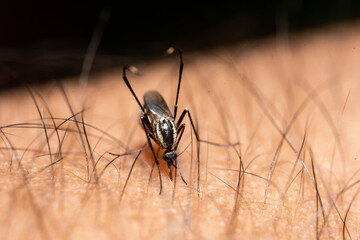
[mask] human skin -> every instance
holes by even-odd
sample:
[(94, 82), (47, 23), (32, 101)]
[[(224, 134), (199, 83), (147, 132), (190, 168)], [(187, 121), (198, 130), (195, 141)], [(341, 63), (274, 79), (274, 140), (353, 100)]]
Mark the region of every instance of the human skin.
[[(178, 177), (171, 183), (161, 149), (158, 156), (161, 165), (162, 189), (161, 195), (156, 165), (149, 181), (154, 160), (150, 149), (143, 150), (135, 165), (125, 188), (126, 179), (138, 152), (115, 159), (114, 154), (126, 153), (142, 148), (147, 141), (140, 122), (141, 110), (122, 79), (122, 73), (119, 69), (92, 76), (86, 87), (78, 84), (77, 79), (62, 79), (60, 84), (53, 82), (43, 86), (30, 86), (30, 90), (18, 89), (1, 93), (0, 100), (1, 147), (0, 154), (0, 235), (5, 239), (217, 239), (225, 238), (244, 239), (319, 239), (359, 238), (360, 206), (357, 196), (359, 189), (359, 145), (357, 140), (360, 135), (358, 98), (359, 92), (360, 33), (358, 24), (342, 25), (290, 36), (286, 35), (219, 48), (203, 52), (184, 52), (184, 74), (180, 92), (178, 117), (186, 107), (190, 111), (201, 139), (226, 145), (219, 147), (202, 142), (198, 152), (197, 142), (189, 121), (185, 118), (186, 129), (178, 150), (180, 167), (187, 186)], [(161, 61), (137, 64), (141, 77), (129, 72), (128, 77), (140, 101), (147, 90), (159, 90), (173, 111), (178, 75), (178, 57), (165, 55)], [(200, 180), (198, 189), (198, 153), (199, 151)], [(270, 169), (273, 174), (268, 182)], [(153, 142), (156, 152), (159, 147)]]

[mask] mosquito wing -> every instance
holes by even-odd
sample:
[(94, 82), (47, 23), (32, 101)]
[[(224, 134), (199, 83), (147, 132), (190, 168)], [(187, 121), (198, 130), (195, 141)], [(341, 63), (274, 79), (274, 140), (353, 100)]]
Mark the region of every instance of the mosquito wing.
[(173, 118), (173, 116), (168, 106), (163, 98), (158, 91), (150, 91), (144, 94), (144, 108), (147, 115), (152, 126), (162, 117)]

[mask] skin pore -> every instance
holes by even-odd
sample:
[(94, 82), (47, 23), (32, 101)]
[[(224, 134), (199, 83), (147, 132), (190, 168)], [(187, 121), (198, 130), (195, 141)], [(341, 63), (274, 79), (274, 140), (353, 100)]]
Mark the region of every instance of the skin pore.
[[(200, 142), (200, 192), (197, 191), (198, 165), (197, 141), (186, 116), (184, 122), (186, 126), (177, 154), (186, 186), (178, 174), (172, 183), (167, 172), (167, 163), (162, 159), (163, 149), (158, 152), (163, 182), (161, 196), (158, 175), (151, 151), (146, 147), (147, 140), (140, 122), (141, 110), (122, 80), (121, 69), (91, 76), (87, 86), (62, 79), (60, 84), (53, 82), (46, 85), (3, 92), (0, 97), (0, 182), (0, 234), (3, 239), (190, 239), (228, 238), (333, 239), (357, 239), (360, 233), (359, 176), (360, 133), (358, 100), (360, 70), (359, 25), (342, 25), (291, 36), (282, 36), (199, 52), (184, 53), (184, 74), (180, 92), (178, 114), (185, 108), (189, 108), (201, 139), (222, 144), (241, 143), (236, 147), (215, 146)], [(158, 61), (138, 64), (141, 76), (129, 73), (128, 78), (141, 102), (144, 93), (150, 90), (159, 90), (173, 112), (178, 75), (178, 59), (173, 55)], [(127, 177), (135, 159), (137, 159), (128, 182)], [(118, 157), (112, 154), (134, 153)], [(155, 153), (159, 147), (153, 142)]]

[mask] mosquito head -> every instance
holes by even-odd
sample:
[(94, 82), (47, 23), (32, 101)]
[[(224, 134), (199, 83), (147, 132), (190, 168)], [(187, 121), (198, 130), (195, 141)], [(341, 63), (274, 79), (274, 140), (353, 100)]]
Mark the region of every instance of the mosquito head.
[(177, 154), (175, 150), (166, 150), (163, 155), (163, 158), (166, 162), (171, 163), (175, 161), (177, 157)]
[(163, 155), (163, 159), (167, 162), (169, 175), (171, 181), (173, 180), (172, 176), (171, 167), (172, 166), (176, 168), (175, 162), (177, 158), (177, 154), (175, 150), (168, 149), (167, 151), (166, 149)]

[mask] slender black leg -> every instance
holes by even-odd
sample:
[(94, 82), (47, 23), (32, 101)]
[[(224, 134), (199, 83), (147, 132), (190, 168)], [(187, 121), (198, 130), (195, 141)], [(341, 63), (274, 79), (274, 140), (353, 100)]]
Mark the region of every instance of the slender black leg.
[[(204, 140), (201, 140), (193, 122), (191, 115), (188, 109), (186, 108), (182, 113), (179, 118), (179, 119), (176, 124), (176, 127), (179, 133), (183, 125), (182, 126), (182, 122), (186, 114), (188, 115), (191, 125), (192, 128), (196, 137), (197, 143), (197, 163), (198, 177), (197, 182), (198, 186), (197, 187), (198, 193), (199, 195), (200, 185), (200, 142), (201, 142), (217, 146), (222, 147), (230, 147), (235, 146), (240, 144), (241, 143), (229, 144), (220, 144)], [(180, 135), (179, 138), (181, 137)]]
[(191, 126), (194, 131), (197, 142), (198, 141), (202, 142), (202, 140), (200, 140), (198, 132), (197, 132), (193, 121), (191, 115), (189, 111), (189, 109), (185, 108), (185, 109), (181, 114), (178, 121), (177, 120), (176, 127), (179, 131), (181, 127), (181, 125), (179, 128), (179, 126), (182, 122), (183, 121), (186, 114), (188, 114), (190, 120)]
[[(177, 131), (179, 135), (179, 137), (178, 138), (174, 149), (177, 150), (177, 148), (184, 132), (185, 128), (185, 123), (183, 123), (177, 130)], [(177, 168), (179, 169), (179, 172), (182, 180), (187, 186), (187, 182), (184, 179), (182, 175), (180, 167), (178, 158), (176, 158), (177, 165), (177, 167), (176, 166), (175, 164), (173, 164), (175, 168)]]
[(147, 137), (148, 143), (153, 154), (154, 160), (155, 158), (155, 162), (157, 165), (158, 171), (160, 182), (160, 190), (159, 194), (161, 194), (162, 190), (162, 182), (160, 169), (159, 162), (157, 159), (156, 155), (151, 142), (150, 137), (151, 136), (146, 130), (145, 122), (144, 117), (141, 117), (142, 124)]
[(141, 109), (144, 114), (145, 114), (145, 111), (139, 100), (136, 95), (131, 86), (127, 78), (126, 74), (126, 70), (130, 70), (131, 68), (127, 65), (123, 67), (123, 79), (125, 83), (134, 97)]
[(183, 120), (187, 113), (190, 120), (191, 125), (195, 135), (198, 142), (206, 143), (212, 145), (220, 147), (231, 147), (236, 146), (241, 144), (239, 142), (231, 144), (225, 144), (217, 143), (205, 140), (200, 139), (198, 132), (197, 132), (194, 124), (190, 113), (188, 109), (186, 108), (182, 113), (179, 118), (178, 122), (176, 124), (177, 129), (180, 130), (180, 127)]
[(152, 165), (150, 174), (147, 187), (147, 191), (148, 191), (152, 176), (155, 164), (155, 160)]
[(190, 113), (188, 109), (186, 107), (185, 109), (180, 116), (178, 122), (176, 124), (177, 129), (180, 130), (180, 125), (182, 122), (186, 114), (188, 114), (188, 116), (190, 120), (191, 125), (195, 134), (197, 141), (201, 141), (195, 127)]
[(185, 128), (185, 124), (183, 124), (177, 129), (178, 135), (180, 137), (178, 137), (174, 150), (177, 150), (177, 148), (181, 139)]
[(176, 95), (176, 99), (174, 109), (174, 119), (176, 120), (177, 111), (178, 105), (178, 100), (180, 88), (182, 77), (183, 68), (184, 66), (182, 54), (180, 49), (176, 48), (172, 50), (176, 50), (179, 54), (180, 63), (179, 68), (179, 77), (177, 91)]
[[(148, 127), (148, 128), (151, 132), (152, 128), (152, 127), (149, 121), (147, 114), (144, 113), (144, 119), (146, 127)], [(154, 141), (156, 141), (155, 139)]]
[[(203, 140), (200, 140), (199, 136), (194, 124), (190, 113), (188, 109), (186, 108), (182, 113), (179, 118), (178, 122), (176, 124), (177, 129), (180, 131), (183, 125), (181, 124), (186, 114), (187, 113), (193, 130), (196, 137), (197, 143), (197, 166), (198, 174), (197, 185), (198, 195), (200, 191), (200, 142)], [(185, 127), (184, 125), (183, 129)], [(179, 139), (181, 137), (180, 135)]]
[(178, 169), (182, 180), (185, 184), (186, 186), (187, 184), (187, 183), (184, 179), (182, 175), (182, 173), (180, 167), (179, 161), (177, 157), (176, 161), (177, 163), (177, 167)]
[[(147, 187), (147, 191), (149, 188), (149, 187), (152, 176), (155, 164), (156, 163), (154, 159), (154, 161), (152, 165), (150, 174)], [(160, 149), (160, 148), (159, 146), (156, 154), (156, 156), (158, 156)], [(150, 136), (152, 136), (151, 134)]]
[(128, 175), (123, 188), (121, 193), (120, 196), (119, 200), (121, 201), (121, 200), (123, 196), (127, 185), (129, 180), (134, 167), (136, 162), (137, 161), (139, 157), (142, 152), (142, 149), (137, 155), (131, 167)]
[[(152, 134), (148, 133), (147, 133), (151, 139), (155, 141), (156, 143), (157, 140), (156, 139)], [(158, 155), (158, 154), (159, 153), (155, 154)], [(159, 151), (158, 150), (158, 152), (159, 152)]]

